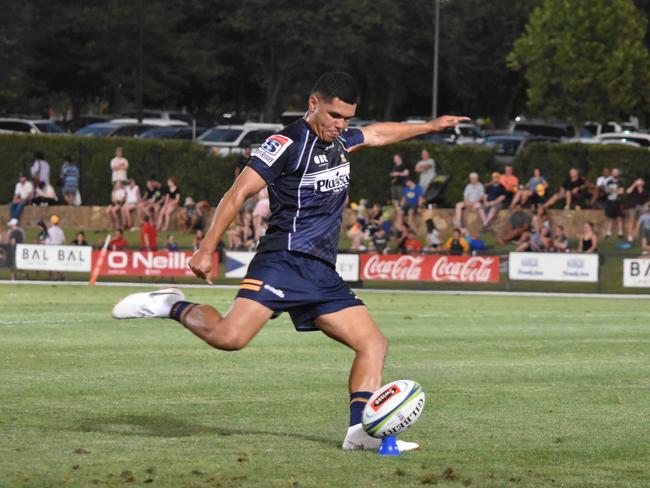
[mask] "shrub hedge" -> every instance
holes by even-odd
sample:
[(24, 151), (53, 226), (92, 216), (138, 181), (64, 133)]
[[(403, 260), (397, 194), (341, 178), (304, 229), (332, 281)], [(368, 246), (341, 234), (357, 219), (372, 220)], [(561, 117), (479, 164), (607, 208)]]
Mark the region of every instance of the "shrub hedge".
[[(80, 167), (83, 204), (107, 204), (110, 196), (110, 171), (109, 164), (116, 146), (122, 146), (130, 164), (129, 173), (142, 187), (148, 177), (155, 176), (162, 179), (173, 176), (177, 179), (183, 195), (199, 199), (207, 199), (215, 205), (231, 183), (236, 155), (223, 158), (209, 155), (203, 146), (184, 141), (147, 140), (128, 138), (83, 138), (67, 136), (0, 135), (0, 165), (3, 177), (0, 181), (0, 199), (9, 202), (19, 171), (29, 171), (35, 150), (43, 152), (52, 167), (53, 185), (65, 155), (71, 156)], [(465, 146), (450, 148), (430, 143), (406, 142), (386, 147), (364, 149), (352, 155), (352, 182), (350, 188), (350, 197), (353, 202), (364, 196), (371, 201), (385, 202), (389, 195), (389, 174), (393, 154), (400, 152), (411, 168), (419, 158), (420, 151), (426, 147), (437, 162), (438, 172), (450, 175), (451, 180), (445, 196), (449, 205), (460, 199), (470, 171), (477, 171), (484, 181), (488, 181), (490, 172), (499, 168), (493, 161), (492, 152), (486, 148)], [(525, 183), (531, 174), (533, 166), (541, 166), (551, 185), (557, 188), (564, 179), (569, 168), (575, 165), (593, 180), (604, 167), (617, 167), (630, 177), (650, 177), (650, 150), (614, 145), (607, 146), (586, 144), (542, 144), (530, 144), (517, 158), (514, 164), (516, 172)]]

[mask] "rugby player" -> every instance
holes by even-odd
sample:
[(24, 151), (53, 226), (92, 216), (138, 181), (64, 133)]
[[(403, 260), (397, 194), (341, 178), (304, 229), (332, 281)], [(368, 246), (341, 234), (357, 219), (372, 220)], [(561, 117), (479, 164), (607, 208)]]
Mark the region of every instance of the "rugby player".
[[(248, 344), (269, 319), (287, 310), (297, 331), (318, 330), (355, 351), (348, 384), (350, 395), (350, 423), (342, 445), (343, 449), (377, 449), (381, 441), (366, 434), (361, 427), (362, 411), (370, 396), (382, 383), (382, 374), (388, 343), (362, 302), (349, 288), (335, 270), (338, 242), (350, 177), (349, 153), (364, 146), (382, 146), (455, 126), (468, 117), (445, 116), (423, 123), (377, 123), (359, 129), (347, 127), (349, 120), (354, 117), (359, 97), (355, 82), (349, 74), (331, 71), (321, 76), (311, 91), (305, 116), (267, 139), (221, 199), (199, 249), (190, 260), (189, 266), (196, 275), (211, 284), (214, 249), (246, 200), (268, 186), (272, 214), (266, 235), (261, 238), (258, 249), (231, 307), (224, 315), (209, 305), (187, 302), (182, 292), (175, 288), (129, 295), (113, 308), (113, 317), (120, 319), (147, 317), (171, 318), (177, 321), (214, 348), (229, 351), (239, 350)], [(418, 444), (399, 440), (399, 450), (406, 451), (418, 448)]]

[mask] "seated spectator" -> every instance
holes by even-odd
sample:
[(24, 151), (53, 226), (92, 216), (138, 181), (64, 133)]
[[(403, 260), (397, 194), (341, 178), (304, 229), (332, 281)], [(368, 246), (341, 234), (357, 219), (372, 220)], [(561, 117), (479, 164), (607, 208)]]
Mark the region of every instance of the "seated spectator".
[(516, 204), (520, 202), (523, 207), (530, 199), (531, 205), (535, 206), (545, 201), (547, 197), (548, 181), (542, 176), (540, 168), (534, 168), (533, 172), (533, 176), (529, 179), (524, 188), (517, 192), (514, 196), (510, 205), (510, 208), (515, 208)]
[(422, 246), (414, 230), (410, 230), (404, 243), (404, 248), (407, 253), (418, 253), (422, 251)]
[(469, 245), (465, 239), (461, 235), (461, 229), (457, 227), (453, 229), (452, 236), (444, 243), (442, 247), (451, 255), (465, 255), (469, 254)]
[(604, 208), (606, 200), (606, 196), (605, 189), (607, 182), (611, 175), (610, 169), (606, 167), (602, 169), (601, 175), (597, 177), (595, 188), (592, 197), (592, 208)]
[(597, 253), (598, 249), (598, 237), (594, 229), (594, 224), (590, 222), (586, 222), (583, 227), (583, 233), (580, 238), (578, 246), (576, 250), (577, 252), (586, 253)]
[[(4, 225), (4, 220), (0, 220), (0, 244), (7, 244), (8, 242), (8, 232), (5, 228)], [(16, 220), (14, 219), (10, 219), (10, 221), (12, 220)]]
[(89, 244), (88, 243), (85, 238), (85, 235), (83, 231), (79, 231), (76, 235), (74, 239), (71, 243), (73, 245), (83, 246), (87, 246)]
[(469, 181), (464, 190), (464, 198), (462, 202), (458, 202), (455, 207), (455, 212), (454, 225), (458, 227), (462, 226), (462, 218), (463, 210), (471, 209), (472, 210), (478, 210), (481, 204), (482, 198), (485, 192), (483, 186), (479, 181), (478, 173), (472, 172), (469, 176)]
[(155, 227), (151, 222), (151, 217), (145, 213), (144, 218), (142, 225), (140, 229), (140, 243), (142, 251), (157, 251), (157, 231)]
[(356, 213), (357, 222), (361, 225), (363, 231), (365, 232), (367, 227), (368, 222), (367, 218), (368, 212), (367, 206), (368, 200), (364, 198), (361, 198), (358, 204), (354, 203), (354, 202), (350, 204), (350, 208)]
[(638, 221), (650, 199), (650, 195), (646, 189), (645, 182), (642, 178), (638, 178), (626, 189), (625, 194), (626, 219), (627, 223), (627, 236), (628, 242), (633, 242), (635, 236), (639, 235)]
[(650, 242), (650, 207), (645, 207), (643, 212), (639, 219), (638, 223), (639, 227), (639, 231), (641, 238), (642, 254), (647, 255), (650, 250), (649, 246)]
[(126, 193), (123, 187), (123, 183), (120, 181), (116, 181), (111, 195), (111, 202), (108, 206), (106, 212), (110, 219), (112, 228), (116, 230), (122, 228), (121, 215), (121, 211), (126, 199)]
[(165, 231), (168, 229), (171, 216), (180, 204), (180, 191), (174, 178), (169, 178), (167, 181), (167, 193), (165, 196), (164, 202), (160, 211), (157, 224), (157, 229), (161, 231)]
[(497, 213), (503, 206), (503, 203), (506, 198), (506, 190), (502, 184), (499, 173), (495, 172), (492, 175), (492, 180), (487, 186), (481, 201), (481, 205), (479, 208), (479, 215), (481, 219), (483, 227), (483, 230), (487, 230), (490, 224)]
[(75, 165), (74, 165), (70, 156), (63, 157), (63, 161), (60, 174), (60, 180), (62, 184), (62, 188), (61, 191), (66, 204), (72, 206), (74, 203), (79, 190), (80, 174), (79, 168)]
[(254, 208), (253, 213), (254, 239), (256, 243), (260, 241), (260, 237), (264, 235), (271, 215), (269, 196), (267, 186), (257, 193), (257, 201)]
[(13, 219), (20, 220), (24, 207), (29, 204), (33, 196), (34, 188), (32, 184), (23, 173), (20, 173), (18, 182), (16, 184), (12, 201), (9, 206), (10, 218)]
[(173, 234), (169, 234), (168, 236), (167, 234), (166, 246), (166, 250), (170, 252), (175, 252), (179, 250), (178, 246), (175, 242), (175, 237)]
[(178, 214), (178, 223), (180, 228), (186, 233), (190, 233), (205, 229), (206, 217), (209, 213), (210, 209), (209, 201), (203, 200), (196, 203), (191, 197), (187, 197)]
[(566, 234), (565, 229), (563, 225), (557, 225), (556, 228), (555, 234), (553, 238), (553, 247), (554, 251), (559, 252), (569, 252), (569, 244), (568, 237)]
[(55, 205), (59, 202), (55, 191), (52, 185), (44, 181), (41, 181), (36, 188), (34, 197), (31, 201), (33, 205), (47, 206), (48, 205)]
[(565, 203), (564, 209), (569, 210), (572, 204), (578, 204), (586, 199), (591, 195), (590, 191), (593, 186), (584, 177), (580, 175), (578, 169), (570, 168), (569, 175), (558, 192), (551, 196), (547, 202), (538, 206), (538, 212), (541, 213), (552, 206), (558, 201), (564, 199)]
[(521, 239), (517, 244), (516, 251), (521, 252), (544, 252), (552, 250), (552, 237), (549, 225), (545, 225), (543, 220), (539, 215), (533, 216), (531, 226), (529, 231), (523, 233)]
[(389, 251), (388, 244), (388, 240), (385, 232), (383, 228), (379, 227), (372, 235), (371, 240), (372, 245), (372, 249), (376, 252), (381, 254), (385, 254)]
[(200, 246), (201, 243), (204, 237), (203, 231), (201, 229), (197, 229), (194, 235), (194, 238), (192, 244), (192, 250), (195, 252), (199, 250)]
[(147, 180), (145, 190), (141, 196), (139, 204), (137, 206), (137, 212), (138, 218), (141, 223), (144, 221), (144, 214), (148, 215), (153, 219), (155, 219), (154, 208), (155, 202), (160, 197), (160, 193), (159, 183), (155, 179), (151, 178)]
[(499, 177), (499, 181), (505, 190), (506, 192), (506, 197), (507, 201), (512, 201), (513, 197), (519, 190), (519, 178), (513, 173), (513, 169), (511, 165), (507, 165), (504, 167), (504, 171)]
[(464, 238), (467, 242), (469, 246), (471, 252), (474, 253), (481, 252), (486, 250), (486, 246), (484, 240), (480, 238), (476, 231), (465, 231)]
[(437, 251), (441, 248), (442, 243), (439, 232), (435, 225), (434, 219), (428, 218), (430, 219), (425, 220), (426, 232), (426, 244), (425, 251)]
[(498, 243), (502, 245), (513, 240), (518, 239), (526, 232), (530, 230), (532, 219), (529, 213), (523, 210), (521, 203), (519, 202), (515, 204), (515, 208), (508, 219), (508, 226), (502, 235), (497, 238)]
[(357, 222), (350, 227), (346, 233), (347, 237), (351, 239), (351, 243), (350, 250), (355, 251), (361, 251), (366, 250), (362, 243), (364, 235), (360, 224)]
[(400, 204), (401, 204), (401, 209), (404, 215), (406, 215), (408, 224), (411, 228), (415, 228), (415, 217), (419, 209), (423, 205), (422, 189), (410, 178), (406, 180)]
[(121, 210), (122, 220), (126, 229), (131, 229), (134, 227), (131, 215), (133, 211), (137, 211), (141, 198), (139, 186), (135, 183), (134, 179), (130, 178), (124, 190), (126, 195), (124, 204)]
[(605, 215), (608, 219), (605, 238), (610, 239), (612, 232), (612, 228), (615, 221), (617, 225), (618, 235), (620, 240), (624, 240), (623, 227), (624, 205), (623, 201), (625, 190), (625, 186), (618, 169), (614, 168), (609, 179), (607, 181), (605, 187), (606, 200), (605, 207)]
[(251, 250), (255, 248), (254, 233), (252, 218), (251, 212), (242, 212), (235, 220), (229, 229), (226, 233), (229, 240), (229, 249), (235, 250), (238, 249), (246, 249)]
[[(109, 242), (109, 249), (113, 251), (122, 251), (127, 249), (128, 243), (123, 234), (123, 229), (119, 228), (115, 231), (112, 239)], [(120, 183), (122, 182), (117, 182)]]

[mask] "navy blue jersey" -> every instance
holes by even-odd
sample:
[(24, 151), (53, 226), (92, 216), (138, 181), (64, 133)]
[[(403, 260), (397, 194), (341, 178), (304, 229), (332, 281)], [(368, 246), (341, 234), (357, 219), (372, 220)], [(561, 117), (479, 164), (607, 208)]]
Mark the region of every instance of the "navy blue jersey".
[(260, 240), (258, 252), (281, 250), (295, 251), (312, 255), (335, 265), (343, 211), (345, 207), (350, 176), (350, 168), (348, 160), (348, 149), (363, 143), (363, 133), (357, 129), (347, 129), (332, 143), (321, 141), (311, 129), (305, 120), (301, 119), (286, 127), (277, 134), (269, 137), (255, 152), (248, 166), (256, 172), (267, 182), (270, 200), (271, 216), (266, 234)]

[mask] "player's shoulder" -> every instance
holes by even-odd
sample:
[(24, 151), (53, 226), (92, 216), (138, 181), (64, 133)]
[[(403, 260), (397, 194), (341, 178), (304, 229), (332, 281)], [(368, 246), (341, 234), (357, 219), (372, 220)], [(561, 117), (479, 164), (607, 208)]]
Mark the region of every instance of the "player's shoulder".
[(278, 132), (268, 137), (253, 154), (254, 158), (258, 158), (268, 166), (270, 166), (281, 159), (285, 161), (295, 155), (296, 148), (305, 134), (304, 124), (299, 120), (285, 127)]

